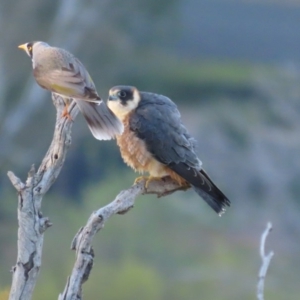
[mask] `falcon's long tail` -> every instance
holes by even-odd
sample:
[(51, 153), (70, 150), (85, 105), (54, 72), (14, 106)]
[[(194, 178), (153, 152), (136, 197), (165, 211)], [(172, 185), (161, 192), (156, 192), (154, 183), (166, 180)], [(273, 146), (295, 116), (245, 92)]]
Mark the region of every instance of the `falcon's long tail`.
[(123, 130), (123, 125), (122, 123), (107, 106), (105, 102), (102, 101), (98, 104), (92, 102), (88, 102), (84, 100), (75, 99), (79, 109), (85, 118), (92, 133), (95, 138), (99, 140), (109, 140), (117, 135), (122, 134)]
[(169, 167), (188, 182), (192, 185), (193, 189), (205, 200), (210, 207), (220, 215), (225, 212), (226, 206), (230, 206), (230, 201), (213, 182), (203, 169), (199, 171), (187, 166), (187, 165), (183, 163), (181, 164), (175, 164)]
[(213, 182), (203, 169), (199, 172), (201, 179), (199, 181), (197, 186), (192, 184), (192, 186), (197, 193), (199, 195), (211, 206), (213, 210), (217, 212), (220, 216), (221, 215), (225, 212), (227, 206), (230, 206), (230, 201), (224, 194)]

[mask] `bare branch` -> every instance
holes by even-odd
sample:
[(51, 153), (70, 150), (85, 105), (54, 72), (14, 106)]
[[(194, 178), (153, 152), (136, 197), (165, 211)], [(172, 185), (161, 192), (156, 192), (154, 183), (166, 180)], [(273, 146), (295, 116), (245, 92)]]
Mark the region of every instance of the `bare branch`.
[(262, 260), (262, 264), (260, 269), (259, 272), (259, 279), (257, 287), (257, 299), (260, 300), (264, 300), (264, 282), (268, 269), (269, 265), (274, 254), (274, 252), (270, 251), (266, 256), (265, 251), (265, 244), (267, 237), (272, 229), (272, 225), (269, 221), (267, 225), (267, 226), (261, 237), (260, 250), (260, 255)]
[(59, 295), (59, 300), (78, 300), (82, 299), (82, 285), (88, 278), (92, 268), (94, 259), (94, 253), (92, 247), (92, 241), (97, 232), (104, 227), (105, 222), (114, 214), (123, 214), (129, 211), (134, 205), (136, 199), (139, 195), (146, 194), (155, 194), (159, 197), (167, 195), (179, 190), (186, 190), (169, 177), (166, 177), (161, 180), (154, 180), (150, 182), (146, 189), (145, 184), (145, 180), (142, 180), (130, 187), (129, 189), (121, 191), (112, 202), (92, 213), (86, 225), (80, 229), (73, 239), (71, 247), (72, 250), (76, 250), (76, 261), (72, 271), (71, 275), (68, 279), (63, 293)]
[[(18, 192), (18, 221), (19, 225), (18, 234), (18, 253), (17, 262), (12, 270), (13, 276), (9, 300), (27, 300), (31, 299), (41, 264), (41, 259), (43, 243), (43, 235), (46, 229), (52, 225), (48, 218), (43, 218), (41, 210), (41, 202), (43, 197), (58, 176), (64, 163), (67, 151), (71, 141), (71, 135), (72, 121), (62, 117), (62, 112), (64, 108), (64, 101), (60, 96), (53, 94), (52, 98), (57, 111), (57, 115), (53, 139), (51, 144), (37, 172), (33, 165), (24, 184), (13, 172), (9, 171), (7, 175)], [(70, 107), (70, 113), (73, 120), (74, 120), (78, 112), (74, 102)]]
[(10, 171), (9, 170), (7, 174), (12, 184), (16, 189), (19, 192), (25, 188), (25, 184), (12, 172)]

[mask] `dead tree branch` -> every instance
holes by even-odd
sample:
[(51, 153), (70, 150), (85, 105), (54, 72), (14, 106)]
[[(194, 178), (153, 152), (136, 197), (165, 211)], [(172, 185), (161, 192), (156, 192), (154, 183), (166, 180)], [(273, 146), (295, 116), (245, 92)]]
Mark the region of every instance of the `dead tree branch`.
[(171, 179), (168, 177), (161, 180), (150, 181), (149, 187), (145, 188), (145, 181), (143, 180), (132, 186), (129, 189), (121, 191), (112, 202), (92, 213), (85, 226), (81, 228), (75, 236), (72, 242), (71, 249), (76, 251), (76, 260), (71, 275), (68, 279), (63, 293), (59, 295), (59, 300), (82, 300), (82, 285), (88, 278), (92, 268), (94, 259), (94, 254), (92, 244), (93, 239), (98, 231), (103, 228), (106, 221), (114, 214), (123, 214), (129, 211), (133, 207), (137, 197), (142, 194), (155, 194), (160, 197), (170, 194), (178, 190), (183, 190), (183, 188), (179, 186)]
[[(71, 131), (73, 122), (61, 116), (64, 108), (64, 100), (59, 96), (53, 93), (52, 98), (57, 111), (56, 123), (52, 142), (37, 172), (32, 165), (25, 183), (12, 172), (8, 171), (8, 177), (18, 193), (18, 251), (17, 262), (12, 271), (13, 275), (10, 293), (9, 300), (29, 300), (31, 299), (41, 265), (41, 261), (44, 233), (46, 229), (52, 225), (48, 218), (43, 216), (41, 210), (41, 205), (43, 197), (58, 177), (65, 160), (68, 149), (71, 143)], [(94, 255), (92, 247), (92, 241), (96, 233), (103, 227), (105, 222), (114, 214), (124, 214), (133, 207), (136, 197), (142, 194), (156, 194), (158, 198), (183, 189), (168, 177), (161, 180), (152, 181), (146, 189), (145, 186), (145, 179), (126, 190), (120, 192), (114, 201), (102, 208), (92, 213), (85, 227), (81, 228), (75, 237), (72, 243), (72, 249), (76, 251), (76, 261), (71, 275), (68, 279), (64, 292), (59, 297), (60, 300), (65, 299), (82, 299), (82, 284), (87, 280), (93, 265), (93, 261)], [(74, 120), (78, 112), (74, 102), (69, 107), (70, 116)]]
[[(71, 130), (73, 122), (63, 117), (62, 114), (64, 107), (64, 100), (59, 96), (53, 93), (52, 98), (57, 111), (56, 121), (53, 139), (51, 144), (37, 172), (35, 170), (34, 166), (31, 167), (25, 184), (11, 171), (8, 172), (8, 176), (11, 182), (16, 189), (18, 194), (18, 222), (19, 226), (18, 233), (18, 249), (17, 264), (12, 268), (13, 277), (9, 300), (27, 300), (31, 299), (41, 264), (44, 231), (52, 225), (48, 218), (42, 216), (41, 207), (41, 203), (44, 196), (58, 176), (64, 163), (67, 151), (71, 143)], [(78, 112), (74, 102), (69, 108), (72, 119), (74, 120)]]
[(257, 299), (260, 300), (264, 300), (264, 281), (267, 274), (268, 268), (269, 266), (274, 253), (273, 251), (270, 251), (266, 256), (265, 251), (265, 245), (267, 237), (272, 229), (272, 225), (269, 221), (267, 225), (267, 226), (261, 237), (260, 248), (260, 255), (262, 260), (262, 264), (260, 269), (259, 272), (259, 279), (257, 287)]

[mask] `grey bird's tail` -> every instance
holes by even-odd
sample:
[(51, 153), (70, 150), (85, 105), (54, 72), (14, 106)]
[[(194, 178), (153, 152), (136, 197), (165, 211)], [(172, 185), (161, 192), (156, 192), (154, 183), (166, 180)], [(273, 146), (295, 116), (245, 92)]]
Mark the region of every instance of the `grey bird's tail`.
[(90, 130), (95, 138), (99, 140), (109, 140), (113, 138), (117, 135), (122, 134), (124, 128), (122, 123), (107, 106), (105, 102), (101, 100), (97, 103), (90, 102), (83, 100), (75, 99), (76, 102), (80, 110), (87, 122)]

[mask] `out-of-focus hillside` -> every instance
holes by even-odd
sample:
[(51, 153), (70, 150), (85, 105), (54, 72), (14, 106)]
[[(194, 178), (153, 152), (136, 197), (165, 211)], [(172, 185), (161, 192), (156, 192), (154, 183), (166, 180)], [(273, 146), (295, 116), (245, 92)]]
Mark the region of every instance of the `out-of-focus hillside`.
[[(231, 200), (233, 204), (222, 218), (217, 217), (192, 191), (178, 193), (160, 200), (153, 197), (141, 197), (129, 214), (113, 218), (95, 240), (96, 262), (90, 279), (85, 288), (86, 299), (96, 299), (100, 293), (103, 299), (134, 299), (143, 294), (148, 299), (254, 299), (257, 274), (260, 263), (258, 252), (259, 237), (267, 222), (272, 220), (274, 229), (267, 245), (276, 252), (266, 282), (266, 299), (298, 299), (300, 274), (299, 268), (300, 198), (299, 174), (300, 170), (300, 86), (299, 48), (300, 6), (296, 1), (174, 0), (161, 2), (147, 0), (113, 1), (93, 1), (74, 0), (56, 1), (18, 0), (8, 1), (0, 0), (0, 74), (2, 79), (0, 86), (0, 292), (11, 283), (9, 270), (16, 260), (17, 223), (16, 216), (16, 195), (5, 174), (11, 169), (24, 179), (32, 163), (39, 164), (51, 141), (55, 115), (49, 93), (42, 90), (32, 79), (30, 59), (16, 46), (27, 41), (42, 40), (71, 51), (83, 62), (92, 75), (101, 96), (105, 98), (110, 87), (119, 84), (135, 85), (140, 89), (164, 94), (172, 98), (179, 106), (183, 121), (198, 141), (198, 152), (206, 170)], [(44, 201), (44, 212), (55, 225), (46, 232), (43, 265), (34, 299), (54, 299), (62, 289), (73, 264), (73, 254), (68, 250), (72, 237), (94, 209), (112, 200), (119, 191), (131, 185), (136, 175), (123, 164), (114, 141), (100, 142), (93, 139), (82, 117), (78, 115), (73, 131), (73, 139), (63, 171)]]
[(298, 32), (300, 12), (300, 2), (293, 0), (188, 0), (182, 3), (181, 10), (181, 14), (183, 22), (183, 30), (190, 33), (182, 36), (179, 46), (185, 55), (191, 55), (198, 56), (199, 54), (211, 57), (217, 57), (239, 59), (245, 59), (251, 61), (273, 62), (277, 61), (295, 61), (299, 63), (300, 59), (299, 47), (300, 39)]

